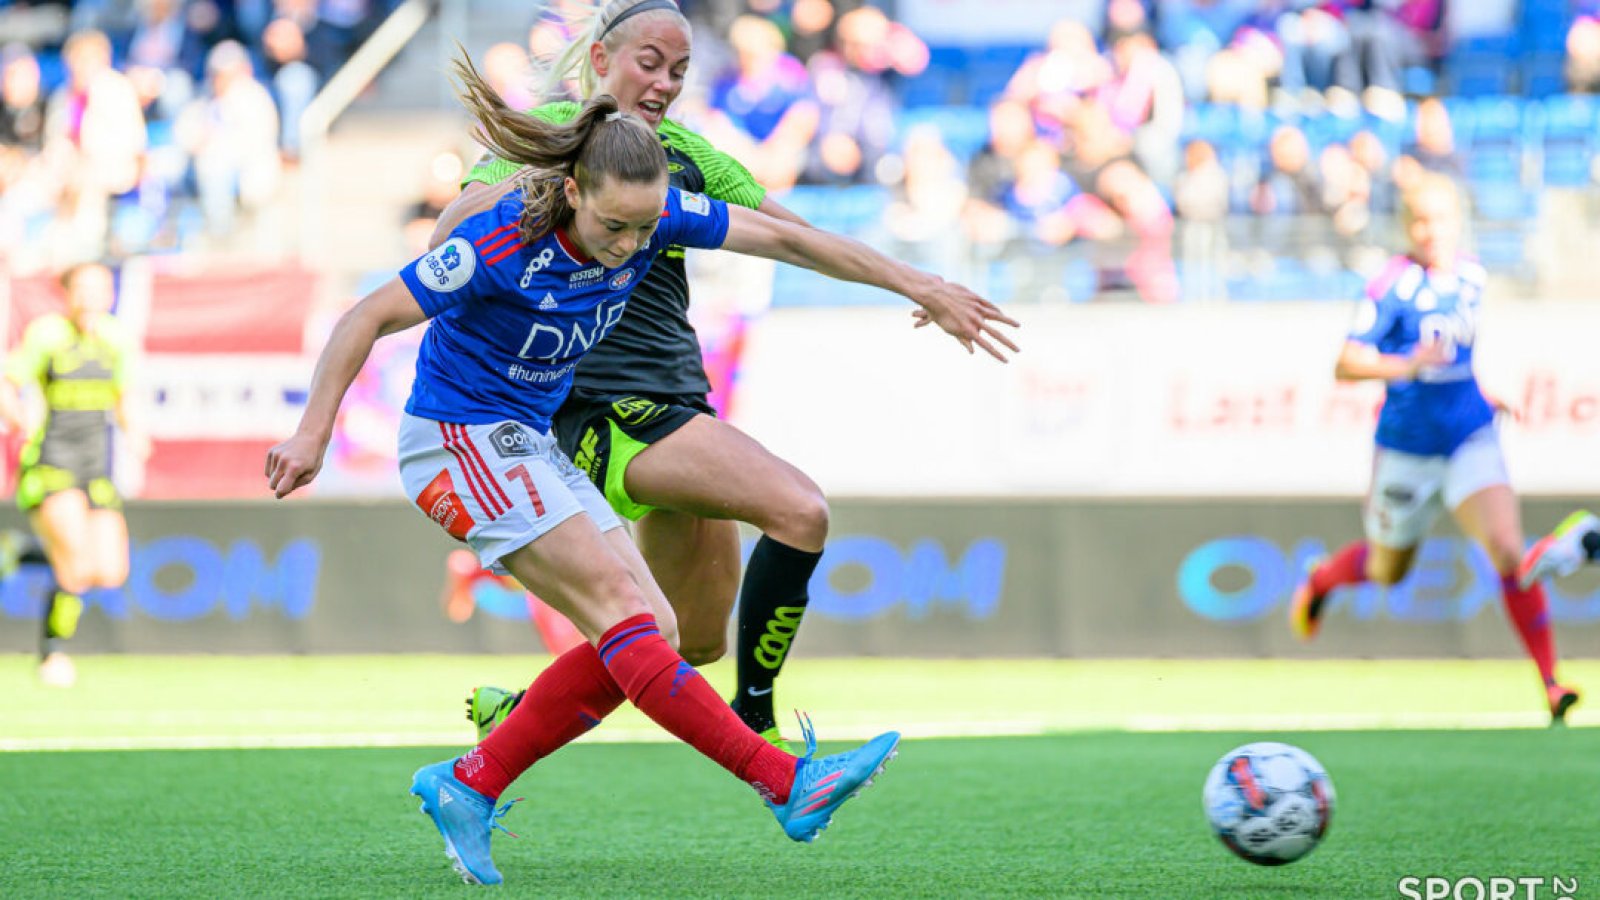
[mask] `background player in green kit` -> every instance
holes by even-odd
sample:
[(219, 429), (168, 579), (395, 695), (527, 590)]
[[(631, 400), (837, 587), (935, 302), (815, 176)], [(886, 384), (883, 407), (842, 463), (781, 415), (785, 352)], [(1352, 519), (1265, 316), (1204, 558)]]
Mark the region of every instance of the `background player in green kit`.
[(0, 413), (8, 427), (28, 429), (30, 437), (20, 456), (16, 499), (40, 541), (53, 573), (44, 620), (40, 675), (47, 684), (67, 687), (75, 681), (75, 667), (61, 645), (75, 633), (83, 605), (79, 595), (95, 587), (120, 587), (127, 579), (129, 564), (128, 534), (118, 495), (110, 477), (110, 422), (114, 417), (141, 456), (148, 452), (142, 438), (129, 428), (125, 402), (130, 343), (111, 311), (115, 291), (112, 272), (101, 264), (84, 264), (68, 270), (61, 279), (67, 294), (67, 313), (42, 315), (29, 323), (20, 345), (6, 360), (7, 389), (41, 392), (43, 414), (39, 422), (27, 422), (23, 404), (6, 403)]
[[(807, 585), (822, 552), (830, 521), (827, 501), (812, 479), (712, 413), (698, 339), (687, 318), (689, 290), (682, 247), (668, 247), (636, 291), (618, 327), (578, 366), (574, 389), (553, 423), (562, 448), (604, 493), (615, 510), (636, 522), (635, 541), (678, 615), (682, 656), (699, 666), (724, 655), (726, 622), (736, 596), (740, 597), (736, 652), (738, 685), (732, 707), (751, 728), (778, 742), (771, 692), (809, 600)], [(743, 166), (664, 114), (682, 90), (690, 54), (690, 26), (670, 0), (612, 0), (596, 8), (591, 22), (567, 30), (579, 35), (549, 72), (551, 87), (574, 75), (584, 95), (612, 94), (623, 108), (656, 128), (668, 156), (671, 185), (804, 225), (804, 221), (771, 199)], [(955, 309), (918, 309), (918, 325), (937, 324), (973, 352), (976, 346), (1003, 360), (997, 345), (1016, 349), (996, 326), (1015, 323), (989, 305), (978, 315)], [(435, 237), (441, 240), (463, 209), (470, 208), (517, 170), (503, 161), (487, 158), (472, 170), (462, 195), (441, 218)], [(479, 688), (468, 701), (469, 716), (485, 732), (509, 713), (517, 697), (495, 688)], [(740, 520), (762, 530), (740, 584)], [(578, 104), (558, 102), (532, 109), (531, 114), (559, 123), (576, 114)]]

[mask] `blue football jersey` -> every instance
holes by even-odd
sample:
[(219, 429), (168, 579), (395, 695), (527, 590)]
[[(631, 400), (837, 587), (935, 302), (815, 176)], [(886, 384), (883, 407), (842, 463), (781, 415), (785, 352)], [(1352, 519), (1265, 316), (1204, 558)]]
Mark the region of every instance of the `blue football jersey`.
[(701, 248), (721, 247), (728, 230), (728, 213), (724, 202), (671, 188), (656, 232), (624, 266), (609, 269), (584, 255), (564, 234), (556, 232), (528, 246), (520, 242), (517, 229), (524, 202), (520, 191), (509, 192), (496, 206), (464, 221), (444, 243), (401, 271), (400, 276), (431, 321), (420, 347), (414, 384), (405, 409), (414, 415), (462, 425), (517, 420), (543, 433), (568, 393), (576, 363), (618, 323), (632, 289), (640, 283), (660, 249), (673, 245)]
[(1389, 382), (1376, 436), (1377, 445), (1417, 455), (1450, 455), (1473, 433), (1494, 421), (1494, 410), (1483, 395), (1473, 372), (1472, 359), (1480, 302), (1488, 278), (1482, 265), (1463, 259), (1450, 274), (1437, 273), (1406, 257), (1395, 257), (1368, 286), (1367, 296), (1360, 306), (1349, 339), (1374, 346), (1381, 354), (1406, 356), (1425, 340), (1443, 343), (1450, 358), (1446, 364), (1423, 369), (1415, 380)]

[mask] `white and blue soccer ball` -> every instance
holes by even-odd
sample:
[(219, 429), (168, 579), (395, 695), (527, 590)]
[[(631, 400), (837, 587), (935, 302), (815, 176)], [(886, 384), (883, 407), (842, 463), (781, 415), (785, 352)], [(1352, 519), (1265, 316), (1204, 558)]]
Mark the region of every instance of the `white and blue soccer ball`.
[(1334, 787), (1324, 767), (1306, 751), (1289, 744), (1259, 741), (1230, 750), (1211, 769), (1203, 790), (1204, 811), (1215, 834), (1236, 855), (1254, 864), (1270, 866), (1283, 865), (1303, 857), (1318, 845), (1329, 828), (1335, 800)]

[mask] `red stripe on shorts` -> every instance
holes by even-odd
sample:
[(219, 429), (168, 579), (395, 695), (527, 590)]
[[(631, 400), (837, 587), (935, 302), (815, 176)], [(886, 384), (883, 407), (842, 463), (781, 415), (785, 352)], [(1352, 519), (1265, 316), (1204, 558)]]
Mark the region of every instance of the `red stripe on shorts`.
[(476, 461), (486, 480), (508, 511), (513, 506), (504, 487), (493, 476), (489, 467), (470, 436), (470, 434), (465, 427), (457, 426), (461, 431), (461, 435), (470, 457)]
[(493, 521), (503, 514), (506, 508), (499, 505), (487, 488), (482, 478), (473, 467), (471, 462), (464, 450), (460, 447), (456, 436), (451, 429), (457, 427), (446, 423), (440, 423), (441, 432), (444, 438), (444, 447), (454, 456), (466, 479), (471, 493), (477, 500), (489, 519)]

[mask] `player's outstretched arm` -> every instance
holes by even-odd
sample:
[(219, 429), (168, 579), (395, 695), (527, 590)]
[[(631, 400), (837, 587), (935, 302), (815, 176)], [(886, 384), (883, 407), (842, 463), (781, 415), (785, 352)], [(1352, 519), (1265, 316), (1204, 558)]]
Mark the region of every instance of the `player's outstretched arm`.
[(926, 322), (937, 324), (972, 353), (977, 346), (1003, 362), (1007, 360), (996, 344), (1017, 353), (1018, 348), (998, 326), (1003, 324), (1018, 328), (1018, 323), (1001, 312), (998, 307), (965, 288), (886, 256), (856, 240), (811, 227), (799, 225), (741, 207), (729, 205), (729, 228), (722, 248), (735, 252), (760, 256), (817, 271), (832, 278), (872, 285), (903, 295), (920, 306)]
[(1420, 372), (1427, 367), (1449, 364), (1453, 357), (1453, 351), (1440, 342), (1420, 342), (1411, 354), (1405, 356), (1380, 353), (1375, 346), (1352, 339), (1344, 344), (1335, 366), (1335, 378), (1340, 381), (1380, 380), (1384, 381), (1411, 380), (1417, 378)]
[(401, 279), (395, 277), (361, 300), (339, 319), (317, 361), (305, 409), (295, 434), (268, 451), (265, 473), (271, 489), (279, 500), (314, 479), (320, 469), (342, 399), (378, 338), (423, 323), (425, 314)]

